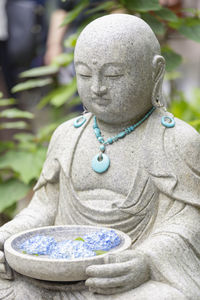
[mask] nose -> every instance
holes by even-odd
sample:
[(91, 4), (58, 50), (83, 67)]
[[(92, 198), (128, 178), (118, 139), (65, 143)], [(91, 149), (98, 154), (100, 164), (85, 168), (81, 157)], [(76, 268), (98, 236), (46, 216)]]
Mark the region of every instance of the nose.
[(104, 85), (102, 83), (100, 79), (101, 78), (94, 78), (93, 82), (92, 83), (91, 89), (92, 93), (96, 95), (101, 96), (105, 94), (106, 94), (107, 90), (107, 87)]

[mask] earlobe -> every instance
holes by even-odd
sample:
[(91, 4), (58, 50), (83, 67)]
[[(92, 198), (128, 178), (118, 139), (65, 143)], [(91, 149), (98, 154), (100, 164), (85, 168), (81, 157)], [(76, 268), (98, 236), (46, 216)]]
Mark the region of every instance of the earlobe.
[(162, 85), (165, 72), (165, 60), (162, 56), (158, 55), (155, 55), (152, 62), (153, 66), (153, 68), (152, 77), (154, 85), (152, 93), (152, 102), (153, 106), (158, 107), (162, 106), (164, 105), (162, 97)]

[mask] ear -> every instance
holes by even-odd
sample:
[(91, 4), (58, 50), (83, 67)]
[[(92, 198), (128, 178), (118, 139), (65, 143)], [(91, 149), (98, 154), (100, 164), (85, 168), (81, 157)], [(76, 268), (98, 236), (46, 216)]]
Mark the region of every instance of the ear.
[(164, 105), (162, 97), (162, 85), (165, 72), (165, 58), (159, 55), (155, 55), (157, 56), (154, 56), (152, 64), (153, 64), (153, 70), (152, 77), (154, 85), (152, 93), (152, 102), (153, 106), (158, 107), (162, 106)]

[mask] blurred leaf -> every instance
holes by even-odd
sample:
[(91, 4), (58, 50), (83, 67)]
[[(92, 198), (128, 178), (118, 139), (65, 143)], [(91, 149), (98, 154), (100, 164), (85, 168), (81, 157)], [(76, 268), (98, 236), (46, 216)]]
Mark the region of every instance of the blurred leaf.
[(14, 139), (15, 139), (21, 142), (25, 142), (34, 140), (35, 137), (33, 137), (35, 136), (29, 133), (18, 133), (14, 135)]
[(9, 181), (3, 182), (0, 183), (0, 212), (2, 212), (16, 202), (20, 200), (26, 196), (30, 189), (31, 188), (18, 180), (14, 179), (10, 179)]
[(74, 48), (76, 44), (77, 39), (79, 35), (79, 32), (75, 32), (77, 33), (72, 34), (66, 39), (65, 39), (64, 43), (64, 47), (67, 48)]
[(177, 30), (181, 27), (183, 23), (183, 19), (182, 18), (178, 18), (177, 21), (169, 22), (168, 25), (170, 27), (176, 30)]
[(25, 129), (29, 126), (28, 125), (26, 122), (22, 121), (17, 121), (19, 122), (8, 122), (0, 123), (0, 130), (5, 129)]
[(68, 85), (64, 86), (64, 88), (61, 93), (60, 93), (56, 95), (51, 99), (50, 103), (55, 106), (58, 107), (62, 105), (70, 98), (75, 94), (77, 88), (76, 85), (76, 79), (74, 78)]
[(158, 0), (125, 0), (127, 1), (123, 1), (124, 5), (129, 9), (141, 12), (154, 11), (156, 11), (161, 9), (161, 7)]
[(85, 12), (86, 15), (91, 14), (93, 14), (100, 11), (104, 11), (105, 9), (105, 11), (113, 9), (115, 7), (116, 9), (116, 3), (113, 1), (107, 1), (101, 4), (96, 6), (95, 8), (89, 9)]
[(162, 49), (162, 54), (166, 61), (166, 71), (170, 72), (177, 68), (182, 62), (182, 56), (174, 52), (171, 48), (167, 46), (163, 46)]
[(14, 202), (14, 203), (10, 205), (10, 206), (5, 209), (4, 208), (3, 214), (7, 216), (8, 217), (10, 218), (8, 219), (13, 219), (15, 217), (15, 213), (17, 208), (17, 202)]
[(23, 111), (16, 108), (9, 108), (11, 109), (6, 109), (0, 112), (0, 118), (22, 118), (33, 119), (34, 117), (35, 116), (31, 113), (27, 111)]
[(39, 67), (30, 69), (30, 70), (22, 72), (21, 74), (20, 72), (20, 77), (23, 78), (35, 77), (44, 76), (55, 74), (59, 71), (59, 67), (55, 65), (51, 65)]
[(4, 151), (9, 149), (13, 149), (15, 145), (14, 142), (10, 141), (1, 141), (0, 144), (0, 153), (4, 152)]
[(47, 95), (43, 97), (37, 106), (40, 110), (41, 109), (46, 105), (55, 97), (58, 95), (62, 94), (65, 90), (66, 89), (66, 85), (62, 85), (57, 88), (55, 88), (47, 94)]
[(81, 104), (81, 100), (79, 96), (75, 97), (74, 96), (71, 100), (70, 98), (70, 102), (68, 102), (68, 107), (77, 106), (75, 105)]
[(83, 238), (79, 237), (78, 237), (74, 240), (76, 241), (80, 241), (85, 242), (85, 240)]
[(156, 35), (164, 35), (164, 34), (166, 30), (166, 29), (165, 25), (156, 19), (153, 15), (149, 14), (142, 14), (141, 16), (144, 21), (147, 22)]
[(164, 8), (160, 9), (162, 10), (156, 11), (156, 15), (160, 17), (162, 19), (168, 21), (176, 22), (178, 19), (178, 18), (175, 13), (173, 13), (170, 9)]
[(85, 8), (89, 5), (89, 0), (84, 0), (80, 1), (80, 4), (76, 5), (74, 9), (69, 12), (68, 13), (61, 25), (62, 26), (68, 25), (70, 23), (77, 17), (79, 16), (79, 15), (83, 10)]
[(173, 80), (181, 77), (183, 75), (179, 72), (175, 71), (170, 71), (172, 72), (166, 72), (165, 75), (165, 79), (168, 80)]
[(18, 84), (13, 87), (11, 91), (14, 93), (15, 93), (26, 90), (34, 88), (41, 87), (51, 84), (54, 81), (50, 78), (45, 78), (47, 79), (39, 79), (29, 80), (25, 82), (21, 83)]
[(199, 126), (200, 124), (200, 119), (198, 120), (190, 121), (189, 124), (194, 127)]
[(58, 68), (62, 66), (66, 66), (70, 64), (73, 60), (74, 55), (72, 54), (74, 53), (63, 53), (59, 55), (54, 58), (52, 64), (53, 64), (57, 65)]
[(101, 250), (100, 250), (93, 251), (97, 254), (95, 255), (101, 255), (107, 253), (108, 251)]
[(57, 127), (58, 127), (59, 123), (55, 122), (56, 123), (52, 123), (45, 126), (39, 129), (38, 134), (37, 132), (37, 136), (38, 140), (42, 141), (46, 141), (49, 140), (52, 134)]
[(7, 168), (12, 170), (18, 174), (19, 174), (19, 178), (25, 183), (27, 184), (33, 179), (37, 179), (39, 176), (45, 157), (46, 153), (46, 149), (44, 148), (38, 148), (36, 152), (33, 153), (24, 151), (16, 151), (12, 150), (8, 151), (7, 152), (6, 154), (0, 157), (0, 169), (4, 169)]
[(16, 100), (14, 98), (11, 98), (7, 99), (0, 99), (0, 106), (6, 106), (11, 105), (16, 103)]
[(197, 42), (200, 42), (200, 19), (196, 19), (188, 18), (184, 20), (184, 24), (178, 28), (178, 31), (183, 35), (188, 38)]
[(0, 98), (4, 97), (3, 96), (3, 93), (1, 91), (0, 93)]

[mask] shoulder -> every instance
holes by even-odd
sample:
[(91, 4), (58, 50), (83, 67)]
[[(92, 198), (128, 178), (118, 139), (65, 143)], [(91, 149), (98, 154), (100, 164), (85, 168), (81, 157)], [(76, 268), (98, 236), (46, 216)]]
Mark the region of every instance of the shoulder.
[(195, 164), (197, 168), (200, 168), (200, 135), (195, 129), (185, 122), (181, 120), (176, 118), (176, 127), (175, 125), (174, 130), (175, 142), (176, 148), (182, 158), (186, 162), (190, 165), (194, 165)]
[[(57, 149), (64, 144), (64, 141), (69, 140), (74, 136), (74, 131), (78, 131), (77, 130), (74, 126), (75, 121), (81, 116), (78, 116), (65, 122), (58, 126), (54, 132), (51, 138), (48, 149), (48, 155), (52, 150), (52, 149), (56, 150)], [(85, 125), (91, 116), (91, 113), (88, 113), (83, 116), (87, 119), (86, 120)], [(80, 128), (81, 130), (81, 127)]]

